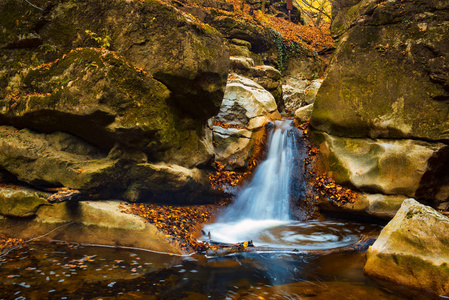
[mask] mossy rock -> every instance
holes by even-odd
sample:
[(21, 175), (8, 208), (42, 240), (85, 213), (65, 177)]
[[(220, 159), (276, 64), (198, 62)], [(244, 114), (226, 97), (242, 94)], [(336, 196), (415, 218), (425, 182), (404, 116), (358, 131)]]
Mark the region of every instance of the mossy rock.
[(449, 219), (427, 206), (420, 204), (413, 199), (408, 199), (403, 202), (400, 210), (382, 231), (375, 243), (369, 249), (367, 253), (367, 260), (364, 271), (370, 276), (399, 284), (445, 296), (449, 296), (449, 258), (448, 237)]
[(123, 58), (112, 52), (91, 48), (84, 48), (70, 53), (64, 58), (50, 65), (28, 70), (21, 76), (21, 96), (15, 99), (7, 97), (0, 101), (1, 114), (8, 122), (20, 127), (26, 127), (45, 132), (64, 131), (77, 135), (103, 149), (111, 149), (116, 142), (144, 151), (152, 156), (160, 156), (168, 149), (181, 147), (189, 137), (201, 135), (193, 128), (200, 127), (199, 121), (187, 123), (181, 120), (176, 110), (168, 102), (171, 93), (164, 85), (136, 69)]
[(13, 174), (21, 181), (37, 186), (64, 186), (75, 189), (91, 189), (101, 187), (110, 187), (117, 184), (115, 180), (123, 170), (119, 163), (119, 159), (110, 159), (101, 151), (79, 139), (64, 133), (42, 134), (32, 132), (26, 129), (17, 130), (13, 127), (1, 126), (0, 133), (1, 138), (0, 165), (9, 172)]
[(43, 205), (50, 205), (46, 200), (46, 194), (29, 188), (14, 186), (15, 187), (0, 187), (0, 215), (10, 217), (29, 217), (34, 216), (39, 208)]
[(393, 138), (410, 138), (426, 140), (449, 141), (447, 114), (449, 110), (447, 103), (449, 96), (449, 82), (447, 77), (449, 56), (449, 29), (447, 20), (449, 16), (449, 5), (440, 1), (419, 1), (402, 3), (394, 1), (386, 1), (372, 7), (366, 6), (358, 12), (359, 20), (342, 35), (327, 76), (318, 92), (311, 120), (313, 127), (335, 135), (350, 137)]
[(409, 197), (416, 197), (430, 201), (435, 201), (435, 196), (440, 190), (444, 190), (443, 171), (438, 167), (441, 163), (445, 164), (448, 148), (444, 143), (430, 143), (412, 140), (397, 140), (350, 138), (333, 136), (322, 132), (312, 131), (312, 138), (314, 142), (320, 149), (320, 161), (330, 177), (334, 178), (337, 183), (348, 186), (367, 193), (377, 193), (389, 195), (405, 195)]

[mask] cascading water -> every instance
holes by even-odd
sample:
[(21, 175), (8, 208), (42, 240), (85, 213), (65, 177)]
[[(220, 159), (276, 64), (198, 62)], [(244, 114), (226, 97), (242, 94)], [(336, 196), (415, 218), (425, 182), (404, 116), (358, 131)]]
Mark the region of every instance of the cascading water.
[(253, 178), (249, 184), (240, 192), (234, 204), (224, 211), (219, 220), (233, 221), (237, 221), (245, 219), (258, 220), (271, 220), (286, 221), (290, 220), (290, 211), (289, 206), (292, 194), (292, 174), (297, 171), (298, 166), (297, 162), (300, 151), (300, 145), (298, 140), (299, 134), (299, 130), (292, 125), (292, 121), (276, 121), (272, 126), (268, 142), (269, 147), (267, 157), (256, 170)]
[(291, 204), (301, 200), (303, 193), (307, 191), (306, 182), (304, 178), (305, 171), (304, 162), (307, 152), (300, 130), (294, 127), (291, 120), (277, 121), (271, 124), (267, 146), (267, 157), (257, 168), (252, 179), (238, 194), (233, 204), (225, 208), (221, 213), (215, 223), (206, 225), (203, 229), (211, 234), (211, 239), (216, 242), (235, 243), (252, 240), (256, 246), (267, 246), (276, 248), (306, 250), (326, 249), (344, 246), (354, 243), (358, 240), (358, 235), (346, 228), (346, 223), (333, 220), (316, 220), (300, 222), (294, 219), (290, 210)]
[(256, 233), (264, 229), (287, 224), (291, 221), (290, 204), (292, 197), (299, 198), (298, 191), (301, 183), (297, 177), (305, 172), (300, 162), (304, 162), (305, 151), (300, 138), (300, 130), (295, 127), (290, 119), (283, 121), (275, 121), (271, 126), (268, 142), (268, 150), (267, 157), (256, 170), (253, 178), (249, 184), (240, 191), (234, 203), (225, 209), (220, 215), (216, 223), (205, 226), (204, 230), (212, 232), (213, 240), (232, 243), (253, 238)]

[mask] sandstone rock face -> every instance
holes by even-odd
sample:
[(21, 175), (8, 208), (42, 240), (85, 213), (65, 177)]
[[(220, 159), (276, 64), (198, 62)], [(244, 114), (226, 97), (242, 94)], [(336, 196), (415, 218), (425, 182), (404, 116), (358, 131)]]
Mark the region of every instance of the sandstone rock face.
[(334, 3), (335, 18), (332, 25), (333, 34), (340, 40), (326, 77), (317, 94), (311, 119), (312, 130), (322, 132), (315, 135), (323, 151), (321, 157), (326, 168), (339, 183), (358, 188), (361, 192), (413, 197), (436, 205), (449, 199), (447, 188), (449, 181), (449, 172), (441, 167), (448, 162), (447, 149), (449, 126), (447, 116), (449, 109), (447, 102), (449, 98), (448, 78), (449, 52), (449, 5), (447, 1), (433, 0), (405, 1), (339, 0)]
[[(296, 110), (314, 103), (318, 91), (323, 81), (322, 79), (310, 80), (299, 80), (291, 77), (287, 77), (286, 82), (282, 87), (282, 94), (286, 112), (290, 114), (295, 114)], [(310, 116), (307, 117), (310, 118)]]
[(34, 238), (52, 231), (50, 235), (46, 235), (46, 238), (79, 243), (134, 247), (166, 252), (173, 253), (182, 253), (179, 245), (166, 239), (163, 233), (158, 230), (154, 225), (147, 223), (141, 218), (137, 216), (123, 213), (120, 210), (120, 201), (83, 201), (75, 203), (62, 203), (39, 207), (36, 213), (36, 218), (30, 221), (25, 221), (13, 218), (8, 218), (0, 219), (0, 231), (2, 234), (14, 232), (17, 238), (27, 239)]
[(445, 156), (449, 146), (442, 143), (432, 143), (410, 140), (380, 140), (343, 138), (316, 131), (312, 136), (319, 146), (323, 161), (328, 164), (324, 167), (330, 176), (340, 183), (368, 193), (379, 193), (389, 195), (404, 195), (410, 197), (418, 196), (425, 199), (433, 200), (438, 190), (442, 188), (439, 176), (442, 166), (436, 157)]
[(304, 123), (308, 121), (309, 121), (310, 118), (313, 110), (313, 103), (299, 108), (295, 111), (294, 117), (295, 121), (296, 122), (300, 124), (300, 123)]
[(447, 120), (449, 91), (447, 74), (449, 70), (449, 29), (448, 24), (449, 2), (440, 0), (407, 2), (393, 1), (378, 2), (366, 0), (337, 13), (347, 18), (349, 14), (353, 14), (349, 29), (341, 34), (338, 46), (327, 76), (317, 96), (312, 121), (314, 127), (332, 134), (351, 137), (394, 138), (405, 138), (412, 137), (416, 139), (449, 141), (449, 121)]
[(137, 184), (140, 176), (160, 165), (172, 165), (176, 172), (160, 171), (170, 178), (161, 187), (143, 180), (147, 185), (155, 188), (154, 195), (176, 195), (183, 199), (192, 197), (182, 193), (194, 178), (203, 188), (193, 185), (196, 190), (207, 191), (206, 173), (196, 168), (206, 168), (213, 159), (211, 130), (206, 126), (207, 120), (218, 113), (224, 93), (229, 63), (228, 49), (219, 33), (211, 27), (168, 4), (157, 1), (134, 2), (100, 1), (48, 1), (43, 4), (43, 11), (37, 10), (28, 18), (26, 13), (30, 8), (29, 4), (6, 0), (0, 6), (0, 46), (2, 53), (0, 60), (0, 125), (6, 125), (2, 134), (0, 154), (0, 166), (23, 181), (36, 187), (61, 186), (77, 189), (110, 189), (116, 197), (144, 200), (150, 200), (153, 194), (142, 184)]
[(20, 180), (39, 187), (58, 187), (63, 186), (73, 189), (92, 191), (106, 196), (119, 195), (129, 201), (148, 201), (173, 202), (180, 199), (184, 202), (211, 202), (214, 198), (205, 171), (197, 168), (187, 168), (174, 164), (156, 163), (149, 163), (145, 153), (138, 151), (122, 151), (117, 147), (106, 153), (74, 136), (66, 133), (58, 132), (46, 134), (33, 132), (27, 129), (17, 130), (13, 127), (7, 126), (0, 126), (0, 165)]
[(10, 217), (29, 217), (34, 216), (38, 209), (43, 205), (49, 205), (46, 199), (46, 194), (32, 189), (23, 187), (19, 188), (6, 187), (2, 187), (0, 190), (0, 215)]
[(413, 199), (408, 199), (403, 202), (400, 210), (382, 231), (378, 239), (369, 249), (367, 253), (367, 260), (364, 270), (369, 276), (381, 279), (446, 296), (449, 296), (449, 250), (448, 245), (449, 219), (427, 206), (420, 204)]
[(320, 210), (341, 213), (346, 213), (355, 214), (363, 216), (373, 216), (380, 219), (391, 220), (400, 208), (403, 201), (409, 197), (402, 195), (369, 194), (371, 193), (358, 193), (354, 203), (348, 203), (340, 204), (337, 206), (331, 203), (326, 199), (321, 199), (318, 203)]
[(254, 155), (256, 150), (256, 146), (262, 144), (265, 131), (265, 124), (271, 120), (280, 119), (280, 114), (277, 109), (277, 105), (273, 96), (261, 86), (249, 79), (235, 74), (231, 74), (228, 81), (222, 106), (219, 113), (214, 119), (213, 135), (214, 136), (216, 160), (226, 165), (230, 169), (247, 167), (250, 159)]

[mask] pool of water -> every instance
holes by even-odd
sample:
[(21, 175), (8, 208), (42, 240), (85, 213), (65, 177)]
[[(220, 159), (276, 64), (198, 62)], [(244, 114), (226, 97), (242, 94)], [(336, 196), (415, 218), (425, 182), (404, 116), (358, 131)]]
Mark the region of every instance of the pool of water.
[[(53, 242), (34, 241), (22, 248), (15, 250), (0, 258), (0, 299), (334, 299), (410, 299), (410, 295), (406, 296), (383, 287), (363, 275), (364, 253), (336, 254), (323, 256), (276, 252), (264, 253), (239, 253), (221, 257), (209, 257), (199, 254), (183, 257), (122, 248), (90, 246)], [(379, 225), (337, 221), (333, 220), (290, 225), (284, 228), (279, 226), (270, 229), (260, 238), (270, 240), (269, 245), (278, 236), (289, 243), (315, 249), (335, 243), (336, 239), (347, 243), (360, 234), (374, 234), (380, 230)], [(419, 294), (415, 299), (422, 299), (427, 295)], [(325, 234), (328, 238), (317, 238)]]
[(206, 234), (202, 239), (207, 241), (209, 233), (212, 241), (227, 243), (237, 243), (245, 241), (253, 241), (254, 246), (261, 247), (279, 248), (302, 251), (307, 250), (319, 250), (332, 249), (347, 246), (357, 242), (361, 234), (370, 235), (377, 235), (381, 229), (381, 225), (356, 222), (350, 222), (339, 220), (314, 220), (301, 222), (297, 221), (261, 220), (256, 220), (247, 219), (237, 222), (217, 223), (209, 224), (204, 227)]

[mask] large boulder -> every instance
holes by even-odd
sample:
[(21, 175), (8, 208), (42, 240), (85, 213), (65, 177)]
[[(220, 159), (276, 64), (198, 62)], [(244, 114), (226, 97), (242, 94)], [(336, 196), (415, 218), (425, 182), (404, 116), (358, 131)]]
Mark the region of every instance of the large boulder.
[(353, 1), (342, 0), (337, 2), (352, 3), (359, 3), (337, 13), (336, 21), (340, 19), (340, 15), (352, 14), (349, 29), (341, 33), (340, 40), (326, 78), (318, 93), (311, 121), (314, 128), (336, 135), (351, 137), (394, 138), (408, 138), (443, 141), (449, 141), (449, 123), (447, 116), (449, 109), (447, 102), (449, 98), (449, 29), (448, 25), (449, 11), (449, 2), (441, 0), (395, 1), (380, 2), (375, 0)]
[(339, 184), (349, 186), (368, 193), (377, 193), (389, 195), (402, 195), (410, 197), (417, 197), (431, 201), (444, 201), (447, 197), (440, 175), (445, 167), (441, 163), (448, 154), (448, 146), (442, 143), (433, 143), (411, 140), (388, 140), (380, 139), (376, 140), (368, 139), (337, 137), (321, 132), (314, 132), (313, 137), (320, 150), (321, 160), (329, 176), (333, 178)]
[[(334, 4), (333, 34), (339, 41), (327, 75), (317, 94), (310, 122), (323, 151), (321, 157), (326, 168), (339, 183), (356, 188), (363, 192), (412, 197), (435, 204), (448, 200), (449, 171), (444, 167), (448, 162), (449, 122), (447, 118), (449, 111), (449, 66), (449, 2), (440, 0), (395, 1), (355, 0), (337, 0)], [(325, 138), (327, 145), (322, 144)]]
[[(75, 189), (111, 190), (112, 196), (135, 200), (168, 199), (194, 199), (203, 191), (208, 192), (207, 175), (202, 169), (208, 169), (213, 158), (212, 132), (206, 125), (208, 119), (217, 114), (224, 94), (229, 62), (228, 49), (220, 33), (208, 25), (169, 4), (154, 0), (140, 2), (51, 0), (40, 4), (44, 10), (32, 9), (28, 3), (6, 0), (0, 5), (0, 49), (0, 125), (7, 125), (2, 132), (0, 155), (0, 168), (5, 169), (22, 181), (40, 188), (64, 186)], [(159, 172), (160, 176), (149, 176), (144, 181), (139, 177)], [(171, 165), (175, 171), (164, 168), (159, 171), (161, 165)]]
[[(42, 11), (33, 10), (32, 17), (28, 19), (29, 4), (10, 0), (4, 0), (0, 12), (3, 33), (0, 42), (6, 48), (17, 48), (16, 44), (25, 36), (33, 34), (39, 36), (42, 51), (48, 48), (55, 52), (63, 53), (79, 47), (94, 46), (108, 47), (124, 56), (129, 62), (152, 75), (170, 89), (172, 99), (180, 109), (189, 114), (205, 120), (218, 111), (223, 94), (228, 65), (228, 52), (219, 33), (211, 27), (172, 6), (157, 0), (120, 3), (116, 1), (75, 1), (71, 0), (59, 1), (46, 1)], [(86, 29), (93, 34), (96, 40), (86, 33)], [(26, 26), (16, 26), (16, 22)], [(34, 58), (39, 58), (39, 54)]]
[[(170, 92), (164, 85), (145, 74), (139, 72), (121, 57), (114, 53), (106, 50), (84, 48), (71, 52), (63, 59), (52, 64), (24, 71), (13, 81), (21, 88), (16, 88), (13, 95), (6, 96), (0, 103), (0, 118), (19, 127), (26, 127), (45, 132), (64, 131), (78, 136), (103, 149), (111, 149), (117, 142), (126, 147), (136, 148), (157, 159), (182, 163), (187, 166), (203, 163), (211, 158), (202, 144), (194, 126), (183, 124), (174, 107), (168, 104)], [(189, 151), (180, 151), (173, 153), (167, 150), (197, 146), (196, 155), (185, 155)], [(201, 129), (199, 122), (190, 121)]]
[[(31, 131), (27, 129), (18, 130), (9, 126), (0, 126), (0, 165), (7, 171), (21, 181), (41, 188), (62, 186), (90, 193), (94, 192), (106, 196), (113, 195), (130, 201), (189, 202), (189, 203), (202, 201), (209, 202), (214, 199), (205, 171), (195, 168), (187, 168), (174, 164), (156, 163), (149, 163), (145, 153), (138, 151), (124, 151), (117, 147), (106, 153), (76, 137), (67, 133), (59, 132), (45, 134)], [(13, 199), (15, 194), (11, 194), (9, 198)]]
[(228, 79), (228, 82), (220, 113), (214, 118), (213, 134), (215, 145), (216, 160), (232, 169), (248, 167), (251, 158), (257, 154), (258, 147), (262, 144), (265, 132), (265, 126), (269, 121), (279, 119), (281, 117), (274, 98), (271, 93), (266, 90), (255, 82), (247, 78), (232, 73)]
[(441, 296), (449, 296), (449, 247), (448, 243), (449, 237), (449, 219), (427, 206), (420, 204), (413, 199), (408, 199), (403, 202), (400, 210), (382, 231), (375, 243), (369, 249), (367, 253), (367, 260), (364, 270), (369, 276), (418, 289), (429, 291)]

